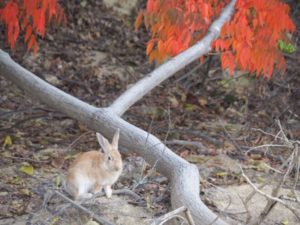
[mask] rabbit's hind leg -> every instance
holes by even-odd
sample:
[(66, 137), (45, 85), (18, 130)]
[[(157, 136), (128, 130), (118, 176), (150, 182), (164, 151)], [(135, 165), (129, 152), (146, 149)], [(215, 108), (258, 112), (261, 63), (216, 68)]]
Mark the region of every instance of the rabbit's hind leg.
[(89, 193), (87, 188), (83, 185), (79, 185), (77, 194), (76, 194), (75, 198), (76, 200), (79, 199), (87, 199), (92, 197), (94, 195), (91, 193)]
[(103, 188), (102, 185), (101, 185), (97, 183), (96, 183), (93, 188), (92, 193), (94, 194), (101, 193)]
[(75, 200), (76, 199), (87, 199), (92, 197), (94, 195), (91, 193), (89, 193), (91, 189), (92, 185), (93, 182), (89, 179), (87, 179), (83, 176), (78, 176), (77, 179), (77, 191)]

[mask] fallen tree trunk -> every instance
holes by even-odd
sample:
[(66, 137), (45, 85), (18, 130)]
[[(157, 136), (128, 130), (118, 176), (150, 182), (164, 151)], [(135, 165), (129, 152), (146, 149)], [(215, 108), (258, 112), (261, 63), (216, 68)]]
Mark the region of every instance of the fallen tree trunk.
[(232, 0), (230, 4), (224, 9), (220, 18), (213, 23), (211, 27), (208, 35), (189, 50), (185, 51), (174, 58), (151, 73), (118, 98), (109, 108), (98, 108), (90, 105), (68, 94), (45, 82), (15, 62), (4, 52), (0, 50), (0, 74), (10, 80), (28, 93), (42, 102), (52, 107), (85, 124), (92, 129), (100, 132), (108, 137), (112, 137), (116, 129), (120, 127), (120, 145), (142, 156), (149, 163), (155, 166), (158, 171), (170, 179), (171, 183), (171, 201), (174, 208), (185, 206), (190, 210), (196, 224), (203, 225), (211, 224), (214, 220), (214, 224), (221, 225), (227, 224), (210, 210), (201, 200), (199, 196), (200, 183), (199, 182), (199, 173), (196, 166), (189, 163), (174, 153), (156, 137), (122, 119), (120, 116), (132, 105), (160, 83), (191, 62), (210, 50), (211, 42), (217, 37), (222, 26), (230, 17), (236, 0)]
[[(204, 205), (199, 196), (199, 173), (197, 167), (189, 163), (175, 154), (158, 139), (145, 131), (140, 129), (125, 121), (108, 108), (97, 108), (79, 100), (71, 96), (52, 86), (34, 75), (13, 61), (9, 56), (0, 51), (0, 64), (1, 74), (12, 81), (34, 97), (59, 111), (66, 113), (69, 116), (80, 121), (88, 126), (92, 129), (99, 132), (108, 137), (112, 137), (116, 129), (121, 128), (119, 144), (144, 157), (146, 161), (152, 165), (155, 164), (158, 171), (170, 179), (172, 188), (171, 195), (173, 207), (186, 206), (191, 212), (195, 220), (196, 224), (208, 224), (217, 216)], [(221, 219), (215, 224), (226, 224)]]

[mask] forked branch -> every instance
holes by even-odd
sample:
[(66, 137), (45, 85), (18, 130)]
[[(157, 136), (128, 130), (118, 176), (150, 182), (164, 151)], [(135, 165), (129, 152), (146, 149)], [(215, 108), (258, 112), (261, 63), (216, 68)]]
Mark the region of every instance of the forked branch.
[(198, 168), (181, 158), (154, 136), (120, 118), (121, 115), (132, 105), (160, 83), (197, 58), (209, 51), (212, 41), (217, 38), (223, 24), (229, 19), (234, 7), (236, 0), (232, 0), (228, 6), (223, 11), (220, 17), (212, 25), (209, 32), (205, 38), (194, 46), (164, 64), (140, 81), (122, 95), (108, 108), (98, 108), (90, 105), (66, 93), (42, 80), (15, 62), (4, 52), (0, 50), (0, 75), (10, 80), (35, 98), (53, 108), (85, 124), (95, 131), (99, 131), (107, 137), (112, 137), (117, 128), (121, 129), (120, 140), (120, 145), (144, 157), (146, 161), (152, 165), (155, 164), (158, 171), (171, 180), (171, 199), (173, 208), (184, 206), (191, 212), (193, 219), (197, 225), (207, 225), (214, 221), (214, 225), (223, 225), (227, 224), (210, 210), (201, 200), (199, 196), (200, 186)]

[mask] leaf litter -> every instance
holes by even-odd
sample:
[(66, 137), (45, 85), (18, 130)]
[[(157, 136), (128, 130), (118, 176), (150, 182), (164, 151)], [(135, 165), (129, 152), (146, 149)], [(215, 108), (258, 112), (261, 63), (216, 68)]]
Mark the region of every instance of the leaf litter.
[[(300, 81), (298, 77), (299, 66), (292, 59), (288, 59), (288, 75), (283, 80), (275, 76), (269, 81), (254, 79), (242, 73), (233, 78), (212, 67), (206, 70), (195, 62), (158, 87), (128, 111), (124, 117), (130, 122), (150, 132), (164, 140), (177, 140), (196, 141), (201, 143), (208, 149), (201, 156), (195, 146), (171, 145), (172, 149), (178, 154), (198, 166), (202, 177), (202, 189), (208, 193), (200, 196), (205, 199), (211, 198), (213, 206), (225, 204), (207, 194), (215, 189), (208, 188), (211, 184), (230, 188), (243, 183), (238, 168), (240, 164), (249, 170), (249, 176), (258, 183), (267, 180), (271, 170), (266, 168), (265, 164), (275, 167), (281, 163), (281, 158), (288, 158), (287, 150), (269, 150), (267, 154), (257, 150), (246, 155), (247, 147), (270, 143), (273, 138), (250, 129), (254, 128), (261, 129), (269, 133), (277, 131), (273, 118), (280, 118), (290, 138), (300, 140), (300, 111), (299, 91)], [(56, 196), (52, 197), (45, 207), (49, 210), (39, 210), (49, 187), (60, 188), (64, 173), (76, 154), (80, 152), (98, 148), (95, 138), (92, 134), (84, 137), (66, 154), (63, 150), (78, 137), (89, 130), (82, 124), (27, 97), (18, 89), (0, 77), (0, 139), (2, 148), (0, 150), (0, 224), (24, 224), (31, 219), (32, 224), (37, 224), (47, 218), (51, 224), (79, 224), (92, 223), (91, 218), (85, 214), (73, 208), (58, 216), (53, 216), (65, 203)], [(10, 53), (14, 59), (34, 73), (67, 92), (91, 104), (102, 107), (108, 106), (119, 94), (154, 68), (147, 63), (144, 44), (149, 37), (142, 28), (135, 34), (131, 25), (134, 19), (124, 16), (119, 16), (107, 8), (99, 1), (82, 1), (81, 6), (72, 2), (63, 3), (68, 15), (68, 26), (57, 29), (53, 28), (41, 43), (39, 55), (35, 58), (22, 46)], [(153, 217), (162, 215), (170, 210), (170, 198), (168, 181), (142, 160), (124, 151), (123, 157), (126, 162), (123, 175), (114, 189), (129, 188), (142, 197), (142, 201), (135, 201), (126, 196), (116, 197), (110, 202), (102, 198), (103, 204), (102, 208), (97, 204), (94, 208), (97, 212), (110, 217), (116, 224), (120, 224), (119, 218), (137, 218), (145, 224)], [(127, 212), (117, 208), (118, 205), (132, 207), (132, 211), (141, 213), (142, 217)], [(274, 221), (292, 224), (292, 215)], [(116, 212), (109, 215), (111, 207), (116, 208)], [(198, 69), (185, 76), (194, 66)], [(218, 61), (212, 56), (213, 63), (217, 67)], [(75, 216), (80, 221), (72, 221)], [(272, 220), (264, 224), (274, 224)], [(3, 36), (0, 40), (4, 44)]]

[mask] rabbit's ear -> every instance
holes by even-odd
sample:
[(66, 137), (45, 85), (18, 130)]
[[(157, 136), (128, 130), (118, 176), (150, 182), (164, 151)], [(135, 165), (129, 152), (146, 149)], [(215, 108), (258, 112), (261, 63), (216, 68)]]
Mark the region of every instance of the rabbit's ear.
[(112, 141), (112, 146), (116, 149), (118, 149), (119, 133), (119, 128), (118, 128), (115, 133)]
[(96, 133), (97, 139), (101, 147), (105, 154), (106, 153), (110, 151), (110, 144), (106, 138), (99, 133)]

